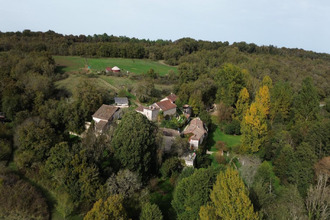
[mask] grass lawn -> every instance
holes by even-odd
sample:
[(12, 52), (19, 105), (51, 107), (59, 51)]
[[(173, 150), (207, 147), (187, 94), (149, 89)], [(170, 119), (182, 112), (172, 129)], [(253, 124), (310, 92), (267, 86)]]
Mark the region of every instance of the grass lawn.
[(212, 120), (214, 127), (214, 128), (209, 130), (209, 133), (206, 142), (207, 145), (206, 145), (210, 151), (214, 152), (210, 157), (212, 161), (212, 166), (217, 166), (219, 165), (215, 158), (215, 153), (217, 150), (215, 146), (217, 141), (222, 141), (226, 143), (228, 147), (228, 148), (232, 148), (232, 147), (240, 144), (241, 135), (228, 135), (221, 131), (219, 125), (218, 126), (216, 117), (212, 116)]
[(147, 59), (135, 59), (113, 58), (85, 58), (74, 56), (52, 56), (55, 60), (56, 64), (58, 64), (64, 72), (78, 71), (80, 69), (85, 68), (85, 65), (89, 66), (92, 71), (100, 71), (105, 70), (106, 67), (111, 67), (118, 66), (121, 70), (125, 72), (127, 71), (132, 72), (138, 74), (146, 73), (150, 68), (154, 69), (156, 73), (163, 75), (167, 74), (169, 70), (173, 70), (177, 74), (177, 68), (175, 67), (166, 65), (156, 61), (152, 61)]
[(221, 131), (219, 127), (215, 127), (217, 128), (215, 130), (210, 132), (208, 138), (208, 143), (210, 143), (212, 144), (210, 150), (215, 152), (216, 150), (215, 145), (217, 141), (222, 141), (226, 143), (229, 148), (240, 144), (240, 140), (241, 136), (239, 135), (229, 135), (225, 134)]

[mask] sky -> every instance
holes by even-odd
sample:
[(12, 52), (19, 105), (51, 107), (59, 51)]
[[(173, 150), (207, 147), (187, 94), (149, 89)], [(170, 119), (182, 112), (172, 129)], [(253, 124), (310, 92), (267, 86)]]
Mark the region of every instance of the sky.
[(45, 31), (52, 30), (58, 33), (78, 35), (82, 34), (89, 35), (108, 33), (108, 35), (133, 37), (141, 39), (158, 40), (156, 39), (175, 40), (185, 37), (190, 37), (198, 40), (239, 42), (243, 41), (260, 45), (273, 45), (278, 47), (297, 48), (319, 52), (330, 53), (330, 0), (324, 0), (161, 0), (48, 0), (0, 0), (0, 32), (31, 30), (31, 31)]

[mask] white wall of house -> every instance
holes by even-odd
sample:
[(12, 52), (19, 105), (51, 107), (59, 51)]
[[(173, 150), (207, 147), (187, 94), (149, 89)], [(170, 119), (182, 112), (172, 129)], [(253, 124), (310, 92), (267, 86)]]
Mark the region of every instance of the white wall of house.
[(169, 115), (171, 116), (176, 114), (176, 108), (172, 108), (174, 109), (170, 109), (168, 110), (163, 112), (163, 114), (164, 116)]
[(143, 113), (148, 119), (152, 121), (156, 121), (157, 119), (157, 118), (159, 111), (158, 109), (152, 109), (154, 110), (150, 109), (146, 109), (146, 107), (143, 111)]
[(95, 122), (96, 123), (100, 122), (101, 120), (101, 119), (94, 117), (93, 118), (93, 119)]
[(199, 143), (199, 142), (200, 141), (196, 140), (191, 139), (189, 142), (191, 147), (192, 146), (195, 148), (193, 149), (198, 149)]

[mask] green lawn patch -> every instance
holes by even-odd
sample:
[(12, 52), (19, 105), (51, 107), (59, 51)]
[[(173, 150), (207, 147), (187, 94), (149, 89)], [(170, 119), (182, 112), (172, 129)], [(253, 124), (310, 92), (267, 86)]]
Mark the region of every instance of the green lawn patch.
[[(210, 132), (208, 138), (208, 143), (211, 144), (211, 151), (216, 151), (215, 146), (216, 142), (218, 141), (222, 141), (226, 143), (228, 147), (232, 147), (240, 144), (240, 140), (241, 136), (239, 135), (229, 135), (225, 134), (221, 131), (219, 127), (215, 127), (217, 128), (215, 130)], [(210, 146), (209, 144), (208, 146)]]
[(213, 123), (210, 130), (209, 131), (208, 136), (206, 142), (207, 149), (208, 149), (213, 152), (214, 152), (211, 156), (210, 154), (210, 158), (212, 161), (211, 165), (216, 167), (217, 166), (219, 165), (215, 157), (215, 152), (217, 151), (216, 146), (216, 142), (219, 141), (225, 142), (228, 148), (231, 148), (240, 144), (241, 135), (228, 135), (224, 133), (224, 132), (220, 130), (220, 126), (217, 124), (216, 117), (212, 117), (212, 121)]
[(171, 69), (176, 73), (178, 72), (176, 67), (166, 65), (159, 62), (146, 59), (135, 59), (113, 58), (86, 58), (74, 56), (53, 56), (54, 60), (64, 72), (77, 71), (88, 66), (89, 66), (92, 71), (103, 71), (107, 67), (111, 67), (118, 66), (122, 71), (126, 73), (127, 71), (138, 74), (147, 73), (150, 68), (154, 69), (154, 71), (160, 75), (166, 75)]

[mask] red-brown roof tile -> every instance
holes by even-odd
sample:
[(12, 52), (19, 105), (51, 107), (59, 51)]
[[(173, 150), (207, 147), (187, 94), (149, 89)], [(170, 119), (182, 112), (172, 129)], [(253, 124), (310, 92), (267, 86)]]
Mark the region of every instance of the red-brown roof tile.
[(185, 129), (183, 133), (186, 135), (187, 134), (194, 134), (190, 138), (194, 140), (198, 140), (207, 132), (204, 127), (203, 121), (198, 118), (194, 118), (189, 124), (189, 126)]
[(177, 107), (176, 105), (169, 100), (164, 100), (166, 101), (161, 101), (156, 103), (156, 104), (162, 111), (166, 111)]

